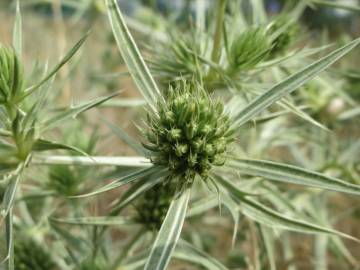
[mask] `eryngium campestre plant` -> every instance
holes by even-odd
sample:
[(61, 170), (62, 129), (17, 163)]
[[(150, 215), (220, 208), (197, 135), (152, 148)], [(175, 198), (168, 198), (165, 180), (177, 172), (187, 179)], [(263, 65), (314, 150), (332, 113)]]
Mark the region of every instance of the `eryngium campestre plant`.
[(159, 230), (164, 220), (169, 207), (174, 195), (174, 186), (168, 183), (159, 183), (152, 188), (146, 191), (135, 205), (138, 215), (135, 219), (140, 223), (144, 225), (147, 229), (152, 230)]
[(200, 85), (187, 82), (183, 82), (174, 88), (170, 88), (165, 102), (158, 102), (157, 114), (148, 114), (148, 122), (149, 128), (146, 134), (148, 142), (143, 145), (151, 151), (151, 161), (155, 164), (167, 166), (171, 174), (169, 178), (174, 178), (179, 177), (189, 183), (193, 181), (196, 175), (200, 175), (205, 180), (206, 180), (213, 165), (218, 166), (224, 165), (227, 146), (232, 140), (229, 117), (224, 114), (223, 105), (220, 101), (216, 101), (211, 98)]
[(21, 234), (15, 238), (14, 246), (15, 262), (15, 270), (51, 270), (55, 269), (55, 264), (46, 250), (37, 243), (31, 237)]

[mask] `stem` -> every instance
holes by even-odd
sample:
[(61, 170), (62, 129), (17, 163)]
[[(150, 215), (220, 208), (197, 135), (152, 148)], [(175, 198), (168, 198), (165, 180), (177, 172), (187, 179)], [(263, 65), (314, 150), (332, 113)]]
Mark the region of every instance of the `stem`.
[(214, 40), (212, 54), (211, 59), (214, 63), (218, 63), (220, 59), (221, 55), (221, 44), (222, 36), (223, 24), (225, 12), (226, 4), (227, 0), (218, 0), (217, 10), (216, 21), (216, 27), (214, 36)]
[(13, 235), (13, 211), (12, 207), (11, 207), (6, 217), (6, 238), (8, 253), (8, 257), (6, 263), (6, 269), (9, 270), (14, 270), (14, 245), (13, 240), (14, 242)]
[(92, 157), (82, 156), (49, 156), (37, 155), (33, 157), (32, 162), (33, 165), (71, 165), (94, 166), (101, 166), (105, 165), (110, 166), (136, 167), (148, 167), (152, 165), (149, 159), (142, 157), (118, 157), (96, 156)]

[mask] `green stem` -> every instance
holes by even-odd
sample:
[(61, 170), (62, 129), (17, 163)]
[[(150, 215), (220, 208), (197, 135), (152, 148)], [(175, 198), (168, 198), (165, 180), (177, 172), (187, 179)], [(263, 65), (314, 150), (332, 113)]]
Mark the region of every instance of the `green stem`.
[(227, 0), (218, 0), (217, 10), (216, 21), (216, 27), (214, 37), (212, 54), (211, 59), (214, 63), (218, 63), (220, 59), (221, 55), (221, 46), (222, 34), (224, 18), (226, 5)]
[(9, 270), (14, 270), (14, 245), (13, 240), (14, 242), (13, 235), (13, 212), (12, 207), (11, 207), (6, 217), (6, 240), (7, 244), (8, 256), (9, 256), (6, 263), (6, 269)]

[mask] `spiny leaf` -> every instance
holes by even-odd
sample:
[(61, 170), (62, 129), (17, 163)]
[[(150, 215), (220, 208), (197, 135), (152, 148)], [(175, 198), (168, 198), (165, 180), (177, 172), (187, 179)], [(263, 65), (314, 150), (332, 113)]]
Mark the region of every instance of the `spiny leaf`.
[(19, 58), (23, 57), (22, 56), (22, 19), (20, 9), (20, 5), (19, 0), (16, 0), (16, 11), (15, 22), (13, 32), (13, 45), (16, 53)]
[[(15, 175), (10, 177), (8, 186), (7, 187), (4, 196), (2, 204), (1, 213), (0, 211), (1, 216), (0, 217), (6, 217), (11, 209), (13, 205), (15, 198), (16, 191), (20, 180), (20, 175)], [(0, 221), (1, 223), (1, 218)]]
[(6, 236), (7, 255), (3, 263), (0, 263), (0, 265), (5, 264), (8, 270), (15, 270), (14, 267), (14, 249), (13, 244), (14, 246), (13, 228), (13, 217), (12, 208), (11, 208), (8, 213), (6, 217), (5, 229), (6, 231), (5, 238)]
[(83, 44), (88, 36), (89, 33), (86, 33), (74, 46), (56, 66), (50, 71), (48, 75), (47, 75), (38, 83), (26, 89), (25, 93), (21, 98), (21, 100), (25, 98), (30, 95), (38, 89), (46, 82), (54, 76), (62, 66), (66, 64), (73, 56), (79, 49)]
[(103, 117), (101, 117), (101, 118), (110, 129), (122, 140), (128, 145), (135, 151), (139, 154), (142, 155), (146, 154), (145, 153), (145, 149), (137, 142), (132, 138), (123, 130), (119, 127), (114, 125), (107, 120)]
[(93, 108), (119, 94), (117, 93), (116, 93), (109, 96), (97, 98), (85, 103), (75, 106), (57, 114), (46, 121), (44, 122), (42, 127), (41, 132), (51, 129), (55, 127), (61, 122), (65, 120), (70, 118), (74, 118), (81, 113)]
[(42, 139), (38, 139), (34, 144), (32, 150), (35, 151), (40, 151), (59, 150), (68, 150), (76, 152), (82, 155), (88, 156), (87, 155), (87, 153), (76, 147), (56, 142), (46, 140)]
[(72, 225), (83, 225), (102, 226), (111, 226), (115, 225), (118, 226), (127, 225), (131, 225), (135, 224), (134, 221), (130, 220), (130, 219), (122, 217), (121, 217), (120, 217), (98, 216), (100, 217), (82, 217), (66, 218), (62, 219), (54, 218), (50, 218), (51, 222), (67, 224)]
[(356, 239), (356, 238), (341, 232), (335, 230), (311, 223), (288, 217), (271, 209), (264, 205), (251, 199), (246, 198), (238, 198), (239, 202), (242, 206), (242, 211), (245, 215), (259, 223), (266, 226), (278, 228), (305, 233), (316, 234), (323, 233), (333, 235), (337, 235), (360, 243), (360, 240)]
[(296, 219), (289, 217), (274, 210), (254, 200), (243, 195), (242, 191), (232, 183), (224, 179), (220, 182), (228, 192), (241, 207), (240, 208), (244, 215), (245, 215), (259, 223), (269, 227), (274, 227), (294, 231), (305, 233), (317, 234), (322, 233), (340, 236), (360, 243), (360, 240), (356, 239), (356, 238), (341, 232), (335, 230), (311, 223), (309, 223), (298, 218)]
[(308, 186), (324, 189), (353, 194), (360, 195), (360, 186), (349, 183), (336, 178), (335, 178), (318, 173), (294, 166), (285, 164), (262, 160), (244, 159), (234, 159), (229, 160), (226, 166), (237, 170), (241, 173), (250, 175), (263, 177), (267, 179), (282, 182)]
[(115, 201), (117, 202), (113, 205), (111, 212), (112, 216), (117, 214), (125, 207), (135, 200), (135, 199), (148, 190), (152, 188), (163, 179), (163, 177), (168, 173), (166, 172), (161, 172), (159, 173), (154, 173), (150, 178), (146, 177), (133, 185), (124, 193), (120, 199), (120, 200)]
[(233, 124), (234, 128), (242, 125), (263, 111), (275, 102), (279, 100), (286, 95), (290, 93), (306, 83), (312, 79), (325, 69), (331, 65), (340, 58), (349, 52), (354, 48), (360, 43), (360, 38), (354, 40), (346, 45), (332, 52), (326, 56), (318, 60), (310, 65), (306, 67), (302, 70), (290, 76), (274, 86), (261, 95), (256, 98), (251, 102), (242, 110), (238, 114), (234, 116), (234, 122)]
[(185, 218), (186, 214), (187, 206), (189, 201), (190, 195), (190, 189), (186, 189), (180, 196), (174, 199), (170, 206), (164, 221), (161, 227), (146, 263), (144, 270), (162, 270), (166, 268), (170, 260), (173, 253), (181, 232)]
[(95, 191), (85, 194), (70, 197), (73, 198), (81, 198), (93, 196), (119, 187), (132, 182), (138, 181), (143, 178), (146, 177), (150, 177), (151, 175), (160, 171), (165, 171), (165, 169), (162, 170), (162, 169), (157, 166), (152, 166), (152, 167), (139, 170), (130, 174), (115, 180), (109, 184), (95, 190)]
[(277, 270), (276, 263), (274, 248), (275, 245), (274, 240), (274, 235), (270, 228), (261, 225), (260, 228), (260, 229), (264, 243), (268, 259), (270, 266), (270, 270)]
[(155, 105), (158, 98), (161, 94), (159, 89), (151, 75), (131, 35), (129, 30), (126, 25), (121, 12), (119, 8), (116, 0), (106, 0), (109, 20), (119, 49), (124, 60), (133, 78), (135, 83), (142, 94), (150, 106), (155, 110)]

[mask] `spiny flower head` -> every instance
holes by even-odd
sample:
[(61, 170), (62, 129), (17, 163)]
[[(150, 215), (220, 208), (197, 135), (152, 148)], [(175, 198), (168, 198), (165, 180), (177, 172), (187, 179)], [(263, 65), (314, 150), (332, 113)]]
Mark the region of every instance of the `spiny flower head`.
[(15, 270), (28, 270), (32, 269), (41, 270), (51, 270), (55, 269), (55, 264), (46, 250), (37, 243), (31, 237), (21, 234), (15, 238), (14, 246), (15, 266)]
[(228, 143), (232, 141), (229, 118), (224, 114), (223, 105), (220, 101), (214, 101), (205, 91), (202, 87), (197, 84), (187, 82), (183, 82), (174, 88), (170, 88), (165, 102), (158, 102), (157, 114), (148, 114), (148, 122), (149, 128), (145, 135), (146, 135), (148, 142), (143, 145), (151, 151), (151, 159), (154, 164), (164, 165), (169, 169), (171, 178), (179, 177), (186, 182), (192, 182), (196, 175), (200, 175), (203, 179), (207, 178), (213, 165), (219, 166), (224, 164), (225, 160), (225, 154)]
[(232, 71), (242, 71), (250, 69), (256, 66), (260, 62), (266, 58), (271, 48), (270, 40), (264, 29), (261, 27), (256, 27), (247, 29), (235, 37), (230, 47), (230, 52), (228, 56), (228, 60), (230, 65), (229, 68)]
[(15, 52), (11, 49), (4, 46), (0, 43), (0, 104), (7, 103), (16, 103), (23, 93), (24, 80), (23, 75), (23, 67), (18, 58)]
[(174, 186), (168, 183), (159, 183), (152, 188), (146, 191), (135, 205), (138, 214), (136, 218), (137, 221), (142, 224), (150, 230), (159, 230), (165, 218), (168, 209), (173, 198), (174, 192)]

